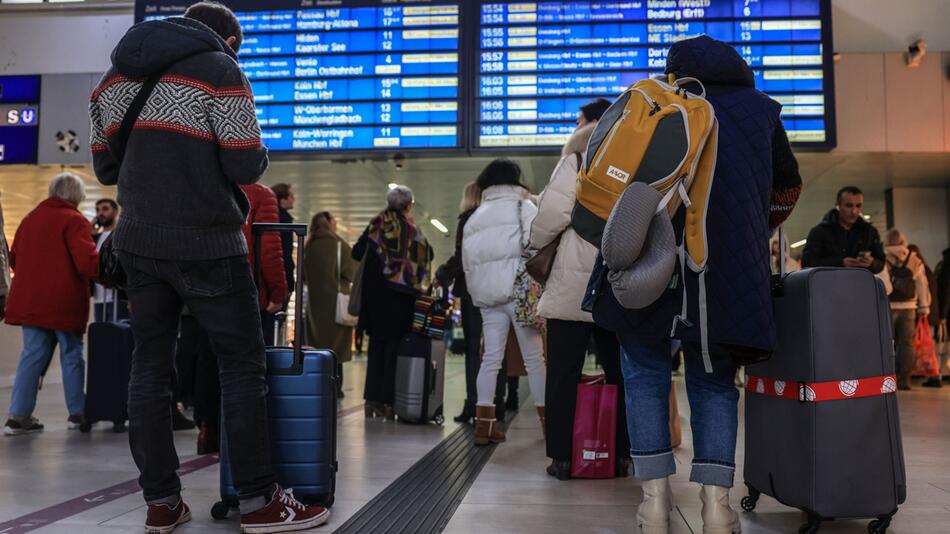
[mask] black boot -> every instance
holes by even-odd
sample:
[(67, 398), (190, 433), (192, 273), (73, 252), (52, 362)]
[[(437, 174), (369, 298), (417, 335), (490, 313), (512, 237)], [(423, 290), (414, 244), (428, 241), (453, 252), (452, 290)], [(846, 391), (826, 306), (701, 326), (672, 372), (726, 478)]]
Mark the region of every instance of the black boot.
[(470, 424), (474, 416), (474, 403), (469, 401), (465, 401), (462, 412), (457, 416), (453, 420), (458, 423), (466, 424)]
[(507, 382), (507, 391), (508, 393), (505, 405), (507, 410), (514, 412), (518, 411), (520, 405), (518, 393), (520, 377), (508, 377)]
[(931, 377), (921, 384), (923, 388), (924, 387), (934, 388), (938, 388), (942, 387), (942, 383), (941, 379), (938, 375), (937, 377)]
[(571, 461), (567, 460), (567, 461), (552, 460), (551, 464), (546, 469), (547, 475), (555, 477), (559, 480), (564, 481), (571, 479)]
[(190, 430), (196, 427), (195, 423), (184, 415), (175, 403), (171, 407), (172, 422), (173, 431)]
[(625, 478), (630, 476), (630, 473), (632, 462), (629, 458), (621, 458), (616, 462), (615, 473), (616, 478)]

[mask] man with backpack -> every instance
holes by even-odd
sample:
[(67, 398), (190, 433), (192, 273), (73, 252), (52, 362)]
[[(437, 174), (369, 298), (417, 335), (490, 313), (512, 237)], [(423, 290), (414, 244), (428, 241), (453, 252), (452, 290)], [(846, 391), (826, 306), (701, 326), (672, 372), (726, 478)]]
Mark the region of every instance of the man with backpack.
[(899, 390), (911, 390), (910, 379), (916, 365), (916, 356), (914, 346), (914, 340), (917, 322), (921, 318), (929, 315), (931, 302), (931, 295), (925, 269), (925, 265), (921, 258), (909, 248), (906, 240), (900, 230), (892, 229), (887, 232), (887, 269), (892, 289), (889, 295), (894, 332), (894, 340), (897, 353), (897, 386)]
[(836, 206), (825, 217), (820, 224), (810, 231), (804, 248), (802, 262), (804, 268), (824, 266), (836, 267), (865, 268), (876, 274), (881, 272), (885, 265), (885, 255), (878, 230), (863, 218), (864, 193), (858, 188), (853, 186), (846, 186), (837, 193)]
[(219, 361), (223, 412), (233, 479), (239, 494), (242, 532), (265, 533), (310, 529), (327, 521), (329, 510), (303, 505), (278, 485), (272, 465), (266, 398), (265, 356), (257, 291), (247, 259), (248, 247), (242, 229), (249, 211), (248, 199), (238, 186), (257, 182), (267, 167), (267, 152), (263, 145), (250, 86), (236, 60), (243, 33), (233, 12), (219, 3), (200, 2), (191, 6), (184, 17), (145, 22), (131, 27), (112, 54), (113, 63), (90, 99), (91, 141), (96, 175), (104, 185), (118, 185), (118, 201), (124, 212), (111, 237), (127, 279), (135, 346), (129, 389), (130, 444), (147, 504), (146, 533), (167, 534), (192, 516), (180, 497), (179, 463), (172, 436), (170, 404), (175, 346), (181, 310), (185, 305), (207, 333)]

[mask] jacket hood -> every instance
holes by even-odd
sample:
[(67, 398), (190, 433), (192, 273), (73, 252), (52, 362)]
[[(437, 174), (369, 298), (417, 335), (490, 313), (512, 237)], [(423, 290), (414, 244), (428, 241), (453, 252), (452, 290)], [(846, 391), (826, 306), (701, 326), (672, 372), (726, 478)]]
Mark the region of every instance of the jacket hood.
[(113, 65), (120, 74), (135, 77), (147, 76), (161, 71), (187, 57), (205, 52), (223, 52), (236, 59), (236, 54), (225, 41), (204, 24), (195, 20), (180, 17), (161, 20), (142, 22), (131, 27), (113, 51), (111, 56)]
[(697, 37), (677, 42), (669, 50), (665, 73), (674, 74), (676, 78), (693, 77), (699, 79), (703, 84), (733, 86), (754, 87), (754, 75), (752, 70), (733, 47), (723, 42), (702, 35)]
[(496, 185), (485, 189), (482, 194), (482, 201), (483, 203), (495, 200), (507, 198), (522, 199), (530, 199), (530, 193), (525, 187), (510, 185)]
[(574, 154), (583, 154), (586, 152), (588, 143), (598, 122), (594, 121), (589, 123), (584, 126), (577, 129), (573, 132), (567, 142), (562, 149), (562, 157)]
[(39, 205), (40, 207), (58, 209), (65, 209), (79, 212), (78, 211), (78, 208), (65, 199), (58, 197), (49, 197), (43, 200)]

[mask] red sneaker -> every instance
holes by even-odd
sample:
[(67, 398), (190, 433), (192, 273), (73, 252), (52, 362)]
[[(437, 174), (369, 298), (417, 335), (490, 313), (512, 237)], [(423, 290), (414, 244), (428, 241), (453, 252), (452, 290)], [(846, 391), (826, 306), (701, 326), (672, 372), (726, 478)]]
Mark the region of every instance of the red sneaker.
[(176, 527), (191, 520), (190, 508), (180, 499), (178, 505), (174, 507), (166, 504), (162, 504), (148, 505), (147, 517), (145, 528), (145, 534), (168, 534), (174, 531)]
[(278, 485), (269, 504), (263, 508), (254, 512), (242, 515), (241, 520), (241, 529), (244, 534), (264, 534), (297, 531), (310, 529), (325, 524), (331, 514), (328, 509), (317, 506), (307, 506), (293, 498), (292, 490), (284, 490)]

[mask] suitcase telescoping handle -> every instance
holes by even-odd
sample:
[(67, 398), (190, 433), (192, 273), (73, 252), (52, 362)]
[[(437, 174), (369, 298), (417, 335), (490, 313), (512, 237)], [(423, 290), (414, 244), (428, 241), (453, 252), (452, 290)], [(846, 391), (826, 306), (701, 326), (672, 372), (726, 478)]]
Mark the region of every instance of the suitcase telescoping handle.
[(297, 239), (296, 272), (294, 294), (294, 325), (293, 362), (290, 367), (282, 369), (267, 369), (271, 375), (300, 375), (303, 371), (303, 304), (302, 300), (303, 286), (303, 266), (304, 240), (307, 233), (307, 225), (303, 224), (281, 223), (253, 223), (252, 228), (255, 253), (255, 280), (261, 281), (261, 237), (266, 232), (291, 233), (295, 234)]

